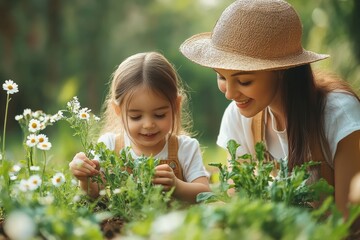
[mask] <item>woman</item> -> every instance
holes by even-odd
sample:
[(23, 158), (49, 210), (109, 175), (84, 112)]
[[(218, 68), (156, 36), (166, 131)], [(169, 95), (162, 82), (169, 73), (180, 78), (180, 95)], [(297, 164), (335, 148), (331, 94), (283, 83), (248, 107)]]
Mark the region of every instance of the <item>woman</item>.
[(321, 168), (311, 174), (315, 178), (323, 177), (334, 186), (335, 202), (346, 217), (350, 182), (353, 176), (360, 171), (360, 99), (346, 83), (329, 75), (314, 74), (309, 63), (325, 59), (328, 55), (319, 54), (303, 49), (301, 44), (302, 26), (298, 15), (291, 5), (281, 0), (238, 0), (225, 9), (211, 33), (202, 33), (192, 36), (181, 45), (180, 50), (187, 58), (200, 65), (214, 69), (217, 75), (217, 81), (220, 91), (224, 93), (226, 98), (232, 101), (225, 111), (220, 128), (217, 144), (225, 148), (228, 140), (234, 139), (241, 144), (237, 154), (254, 153), (254, 139), (253, 121), (261, 115), (260, 125), (263, 129), (262, 139), (266, 144), (270, 155), (275, 158), (283, 158), (287, 157), (290, 169), (309, 160), (321, 161)]

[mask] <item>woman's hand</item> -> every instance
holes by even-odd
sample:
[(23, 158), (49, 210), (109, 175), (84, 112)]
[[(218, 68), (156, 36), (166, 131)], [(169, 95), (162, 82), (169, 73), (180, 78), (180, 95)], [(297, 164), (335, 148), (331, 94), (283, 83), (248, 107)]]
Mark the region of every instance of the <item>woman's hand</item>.
[(153, 181), (154, 184), (157, 184), (162, 185), (164, 190), (167, 191), (171, 190), (174, 186), (175, 188), (178, 180), (174, 173), (172, 168), (167, 164), (162, 164), (155, 167), (155, 173)]
[(91, 177), (99, 174), (100, 166), (98, 161), (96, 160), (92, 160), (88, 159), (84, 153), (80, 152), (75, 155), (73, 159), (69, 164), (69, 168), (72, 173), (78, 180), (83, 181), (87, 180), (88, 177)]

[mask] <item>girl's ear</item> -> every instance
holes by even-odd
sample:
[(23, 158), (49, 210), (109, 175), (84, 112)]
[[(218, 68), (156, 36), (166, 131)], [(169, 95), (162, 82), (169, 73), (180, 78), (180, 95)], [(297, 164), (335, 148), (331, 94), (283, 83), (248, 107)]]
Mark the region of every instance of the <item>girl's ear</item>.
[(112, 105), (112, 106), (116, 114), (116, 115), (120, 116), (121, 114), (121, 110), (120, 106), (118, 106), (113, 100)]

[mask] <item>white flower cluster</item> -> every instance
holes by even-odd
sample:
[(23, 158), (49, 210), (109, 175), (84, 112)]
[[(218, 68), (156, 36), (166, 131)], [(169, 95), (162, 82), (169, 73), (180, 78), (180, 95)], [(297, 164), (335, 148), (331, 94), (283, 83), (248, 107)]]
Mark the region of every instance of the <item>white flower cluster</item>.
[[(19, 190), (23, 192), (33, 191), (37, 189), (41, 186), (42, 182), (42, 181), (41, 177), (37, 174), (33, 175), (32, 175), (27, 179), (23, 179), (19, 182), (18, 187)], [(63, 173), (58, 172), (52, 177), (51, 181), (53, 186), (58, 187), (59, 187), (66, 182), (66, 179)]]
[(58, 111), (56, 114), (52, 115), (47, 114), (40, 110), (34, 111), (30, 109), (25, 109), (21, 115), (19, 115), (15, 116), (15, 120), (18, 121), (22, 128), (26, 129), (30, 132), (34, 133), (45, 129), (47, 125), (51, 125), (56, 122), (60, 120), (64, 117), (62, 111)]
[[(67, 107), (69, 111), (71, 113), (76, 115), (78, 119), (89, 121), (90, 119), (90, 115), (91, 109), (84, 107), (86, 108), (81, 108), (81, 106), (77, 96), (74, 96), (72, 100), (67, 103)], [(93, 119), (96, 121), (98, 121), (101, 119), (95, 115), (93, 115)]]
[(44, 134), (40, 134), (38, 135), (34, 134), (30, 134), (27, 138), (26, 145), (29, 147), (33, 147), (38, 146), (36, 147), (42, 150), (49, 150), (52, 146), (51, 142), (48, 141), (48, 137)]

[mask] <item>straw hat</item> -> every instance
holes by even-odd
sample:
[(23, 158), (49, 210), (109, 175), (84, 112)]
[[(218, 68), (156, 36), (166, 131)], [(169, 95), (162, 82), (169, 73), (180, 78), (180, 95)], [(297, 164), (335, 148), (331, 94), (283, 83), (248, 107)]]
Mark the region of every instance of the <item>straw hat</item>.
[(284, 69), (317, 61), (327, 58), (330, 55), (319, 54), (303, 49), (301, 44), (302, 28), (301, 22), (298, 15), (291, 5), (284, 1), (280, 0), (237, 0), (226, 8), (218, 20), (212, 32), (202, 33), (193, 36), (186, 40), (180, 47), (180, 51), (189, 59), (196, 63), (206, 67), (245, 71)]

